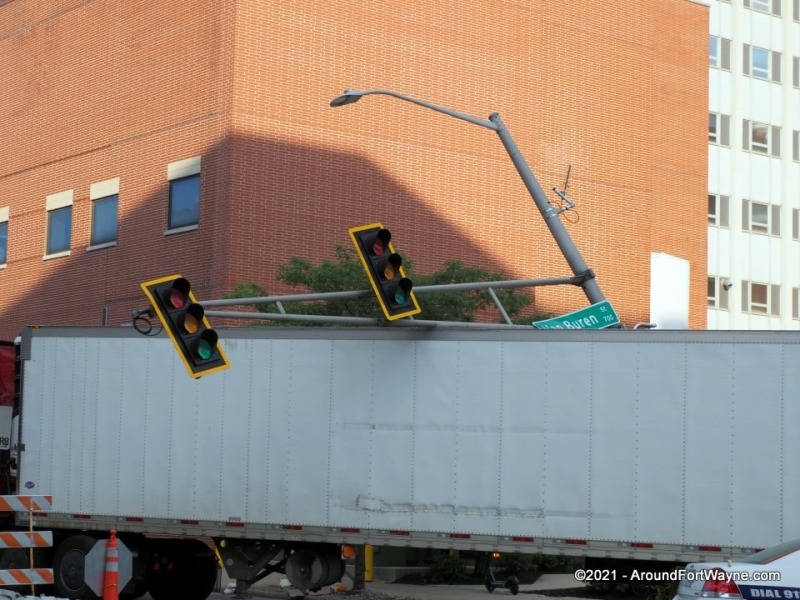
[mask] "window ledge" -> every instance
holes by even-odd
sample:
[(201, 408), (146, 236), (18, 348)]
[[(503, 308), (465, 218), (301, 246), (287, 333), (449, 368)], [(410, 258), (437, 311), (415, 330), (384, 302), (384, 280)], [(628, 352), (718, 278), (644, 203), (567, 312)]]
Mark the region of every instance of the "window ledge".
[(198, 223), (193, 225), (190, 225), (182, 227), (171, 229), (166, 230), (164, 233), (165, 236), (177, 234), (185, 232), (197, 230), (199, 227)]
[(43, 256), (43, 260), (48, 260), (63, 257), (68, 256), (71, 254), (71, 250), (65, 250), (67, 251), (63, 251)]
[(7, 265), (7, 263), (4, 263), (0, 264), (0, 270), (6, 269)]
[(116, 247), (117, 243), (116, 241), (110, 241), (112, 242), (107, 242), (99, 244), (91, 245), (86, 248), (87, 253), (88, 252), (107, 248)]

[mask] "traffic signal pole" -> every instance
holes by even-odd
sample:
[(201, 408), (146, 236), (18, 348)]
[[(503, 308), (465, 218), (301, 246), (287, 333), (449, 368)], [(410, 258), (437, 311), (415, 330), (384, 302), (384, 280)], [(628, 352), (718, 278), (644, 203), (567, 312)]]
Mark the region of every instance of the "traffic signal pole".
[(347, 90), (341, 95), (331, 100), (330, 107), (338, 107), (353, 103), (366, 95), (376, 94), (391, 96), (450, 116), (495, 131), (498, 135), (559, 248), (591, 304), (595, 304), (606, 300), (595, 278), (594, 272), (588, 267), (560, 218), (558, 209), (551, 205), (540, 185), (498, 113), (493, 113), (488, 120), (388, 90)]

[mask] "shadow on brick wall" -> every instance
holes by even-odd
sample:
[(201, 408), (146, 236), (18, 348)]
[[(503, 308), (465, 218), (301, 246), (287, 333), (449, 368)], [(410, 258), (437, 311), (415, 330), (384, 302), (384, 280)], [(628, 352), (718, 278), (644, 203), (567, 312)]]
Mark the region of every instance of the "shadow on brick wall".
[[(505, 270), (443, 216), (433, 211), (423, 199), (359, 154), (247, 136), (232, 136), (205, 150), (195, 149), (202, 157), (201, 221), (195, 231), (165, 235), (169, 194), (166, 176), (156, 181), (138, 181), (136, 171), (106, 173), (108, 178), (120, 176), (118, 241), (115, 247), (88, 251), (88, 226), (82, 240), (74, 224), (92, 218), (87, 180), (52, 181), (52, 189), (76, 189), (71, 256), (43, 261), (41, 256), (15, 257), (12, 209), (8, 268), (0, 274), (0, 297), (9, 298), (7, 285), (24, 286), (24, 293), (17, 302), (2, 301), (0, 338), (13, 338), (23, 325), (119, 325), (129, 321), (131, 310), (148, 304), (138, 284), (152, 278), (179, 273), (191, 280), (197, 298), (208, 299), (223, 297), (238, 282), (257, 282), (273, 293), (289, 292), (275, 281), (276, 268), (294, 256), (316, 260), (333, 257), (336, 245), (350, 247), (349, 227), (379, 221), (391, 229), (397, 248), (413, 260), (416, 272), (430, 272), (441, 267), (445, 260), (454, 258), (495, 271)], [(133, 189), (151, 189), (150, 195), (137, 196)], [(43, 230), (47, 225), (44, 208), (40, 216)]]

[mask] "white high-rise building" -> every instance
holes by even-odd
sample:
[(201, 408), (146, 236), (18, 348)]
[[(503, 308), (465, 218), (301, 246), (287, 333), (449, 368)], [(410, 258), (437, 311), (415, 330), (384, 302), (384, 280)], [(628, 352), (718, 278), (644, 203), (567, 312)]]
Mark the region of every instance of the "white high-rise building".
[(800, 0), (710, 0), (709, 89), (709, 142), (708, 329), (800, 329)]

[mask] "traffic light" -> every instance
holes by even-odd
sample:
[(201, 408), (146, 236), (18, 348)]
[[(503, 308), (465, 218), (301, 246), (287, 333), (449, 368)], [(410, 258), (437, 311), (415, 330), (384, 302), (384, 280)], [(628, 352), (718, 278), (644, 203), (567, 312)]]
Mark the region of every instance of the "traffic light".
[(386, 319), (393, 320), (420, 313), (421, 310), (412, 291), (413, 284), (405, 275), (402, 265), (402, 258), (395, 252), (391, 242), (391, 232), (380, 223), (351, 228), (349, 232)]
[(197, 303), (188, 280), (178, 274), (142, 283), (141, 285), (184, 363), (191, 376), (195, 378), (225, 369), (229, 367), (226, 355), (218, 342), (218, 336), (205, 317), (203, 307)]

